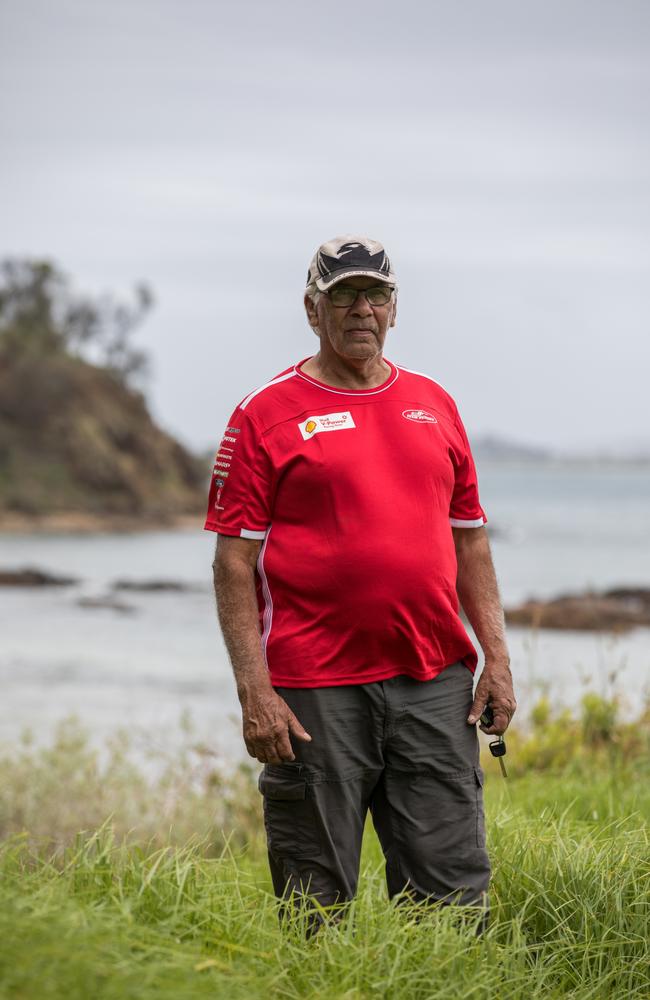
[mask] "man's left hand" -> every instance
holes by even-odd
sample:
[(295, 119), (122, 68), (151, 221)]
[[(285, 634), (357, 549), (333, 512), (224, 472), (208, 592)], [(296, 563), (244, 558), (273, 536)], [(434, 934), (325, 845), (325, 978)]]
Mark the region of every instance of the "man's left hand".
[(468, 724), (474, 725), (478, 720), (488, 704), (493, 711), (494, 719), (492, 725), (488, 726), (481, 723), (480, 728), (483, 732), (489, 735), (502, 735), (508, 727), (516, 709), (516, 702), (513, 689), (512, 677), (508, 661), (493, 661), (486, 659), (484, 668), (477, 685), (473, 703), (468, 719)]

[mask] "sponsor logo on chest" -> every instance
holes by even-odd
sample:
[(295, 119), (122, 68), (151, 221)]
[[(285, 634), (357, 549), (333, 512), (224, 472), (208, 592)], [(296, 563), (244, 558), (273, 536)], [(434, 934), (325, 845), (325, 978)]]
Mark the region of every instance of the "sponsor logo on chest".
[(414, 422), (434, 424), (438, 423), (437, 418), (433, 414), (426, 410), (420, 409), (409, 409), (402, 412), (402, 416), (406, 419)]
[(308, 417), (297, 425), (304, 440), (307, 440), (319, 433), (335, 431), (355, 428), (355, 424), (350, 410), (341, 412), (333, 413)]

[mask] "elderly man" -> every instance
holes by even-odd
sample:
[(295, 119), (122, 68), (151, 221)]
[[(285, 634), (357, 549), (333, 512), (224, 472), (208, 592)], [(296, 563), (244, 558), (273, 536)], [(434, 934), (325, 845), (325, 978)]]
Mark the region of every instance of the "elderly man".
[[(364, 237), (345, 236), (323, 243), (310, 264), (305, 300), (308, 322), (321, 343), (318, 351), (247, 395), (231, 416), (216, 458), (205, 527), (218, 533), (214, 575), (219, 618), (237, 681), (247, 752), (265, 765), (260, 778), (272, 879), (277, 896), (329, 906), (349, 900), (356, 890), (364, 822), (369, 809), (385, 856), (389, 896), (486, 907), (490, 868), (486, 850), (476, 722), (487, 705), (494, 719), (482, 731), (502, 735), (516, 710), (502, 612), (469, 443), (455, 403), (437, 381), (388, 361), (382, 354), (387, 333), (396, 321), (396, 278), (382, 244)], [(474, 699), (471, 685), (478, 658), (459, 616), (459, 600), (486, 656)]]

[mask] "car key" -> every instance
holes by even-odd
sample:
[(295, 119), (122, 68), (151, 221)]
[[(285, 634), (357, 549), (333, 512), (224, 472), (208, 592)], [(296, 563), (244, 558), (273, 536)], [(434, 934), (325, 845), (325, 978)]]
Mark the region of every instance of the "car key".
[[(502, 735), (495, 740), (489, 743), (489, 749), (493, 757), (498, 759), (501, 772), (504, 778), (508, 777), (504, 759), (507, 749), (505, 741)], [(482, 723), (487, 726), (491, 726), (494, 721), (494, 714), (491, 706), (487, 705), (484, 710), (480, 718)]]
[(489, 744), (489, 749), (494, 758), (498, 759), (501, 771), (504, 778), (508, 777), (504, 759), (506, 752), (506, 745), (503, 736), (499, 736), (498, 739)]

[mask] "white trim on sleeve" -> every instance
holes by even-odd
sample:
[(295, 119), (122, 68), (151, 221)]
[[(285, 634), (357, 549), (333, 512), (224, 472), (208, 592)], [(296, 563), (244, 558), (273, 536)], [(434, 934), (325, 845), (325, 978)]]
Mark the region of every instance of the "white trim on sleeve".
[(432, 382), (436, 385), (440, 387), (445, 393), (451, 397), (451, 395), (442, 384), (427, 374), (415, 370), (409, 369), (402, 365), (396, 365), (397, 368), (410, 374), (414, 374), (418, 376), (426, 379)]
[(239, 407), (239, 409), (244, 410), (253, 398), (270, 387), (278, 384), (290, 378), (295, 377), (297, 373), (295, 370), (291, 370), (291, 371), (272, 380), (259, 387), (250, 393), (242, 402)]
[(264, 564), (264, 559), (272, 526), (269, 526), (264, 543), (260, 551), (257, 562), (257, 568), (261, 579), (264, 602), (265, 606), (263, 616), (263, 631), (261, 639), (263, 653), (265, 662), (268, 670), (267, 648), (273, 620), (273, 601), (266, 574)]
[(249, 539), (262, 540), (266, 537), (266, 531), (259, 531), (242, 528), (240, 531), (240, 537)]
[(467, 528), (475, 528), (484, 526), (485, 522), (482, 517), (477, 519), (467, 520), (454, 518), (450, 518), (450, 523), (452, 527)]

